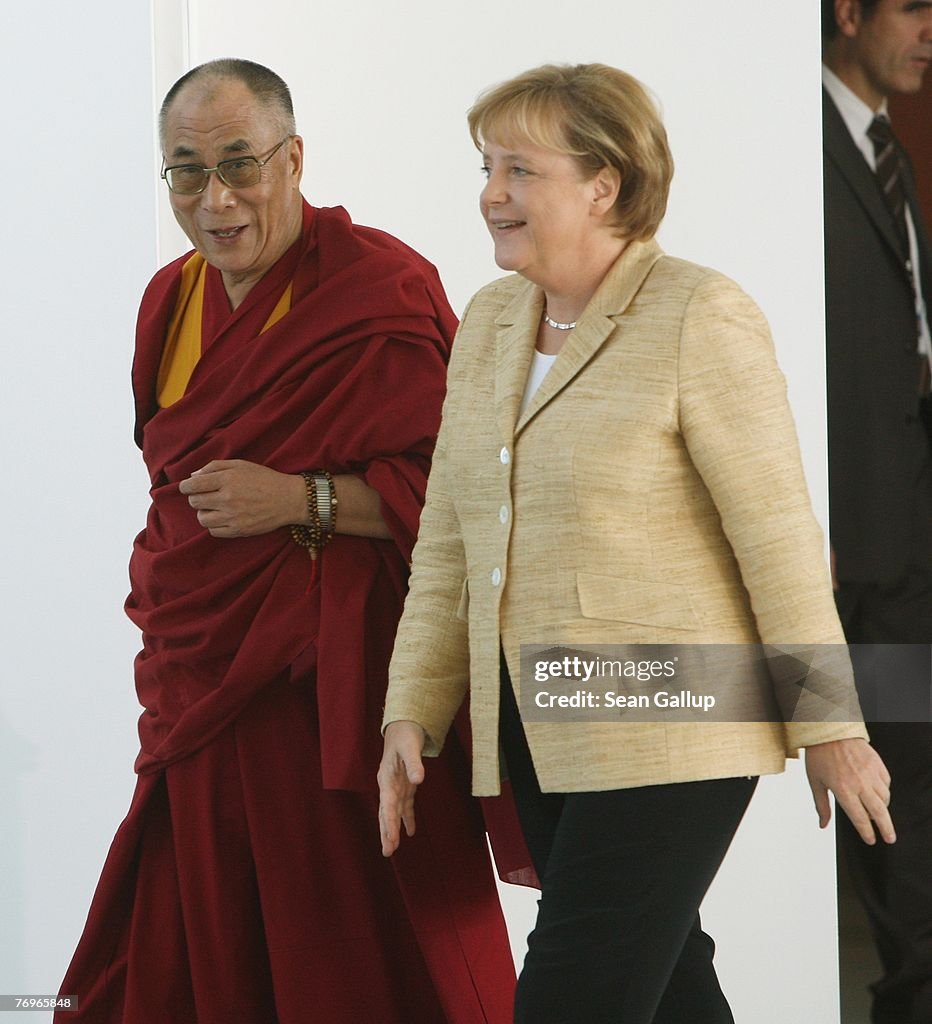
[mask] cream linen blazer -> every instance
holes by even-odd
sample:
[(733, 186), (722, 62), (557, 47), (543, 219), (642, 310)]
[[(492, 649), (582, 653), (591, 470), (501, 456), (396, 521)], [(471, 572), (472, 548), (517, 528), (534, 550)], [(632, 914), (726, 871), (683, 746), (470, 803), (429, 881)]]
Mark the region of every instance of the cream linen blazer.
[[(459, 329), (449, 369), (448, 391), (413, 563), (411, 584), (392, 659), (384, 722), (413, 719), (427, 730), (427, 755), (437, 755), (458, 708), (469, 692), (473, 740), (473, 790), (479, 796), (499, 793), (499, 651), (503, 648), (518, 697), (520, 644), (697, 643), (842, 644), (820, 533), (811, 510), (784, 382), (762, 313), (734, 283), (714, 271), (667, 256), (651, 241), (629, 245), (603, 281), (527, 409), (518, 416), (542, 311), (543, 291), (516, 274), (492, 283), (473, 297)], [(861, 723), (636, 723), (616, 722), (525, 722), (528, 743), (543, 791), (572, 792), (778, 772), (801, 745), (866, 734)]]

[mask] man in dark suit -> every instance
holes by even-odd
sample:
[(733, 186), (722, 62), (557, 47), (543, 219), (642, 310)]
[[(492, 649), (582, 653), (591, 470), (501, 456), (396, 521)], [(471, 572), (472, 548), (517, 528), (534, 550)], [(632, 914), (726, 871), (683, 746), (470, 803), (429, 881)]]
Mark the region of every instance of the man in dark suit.
[(854, 649), (859, 688), (873, 743), (892, 773), (891, 811), (898, 833), (896, 845), (865, 846), (840, 821), (839, 836), (854, 883), (867, 911), (885, 974), (874, 987), (874, 1024), (929, 1024), (932, 1020), (932, 726), (929, 713), (929, 645), (932, 640), (932, 459), (929, 434), (929, 303), (932, 298), (932, 253), (922, 220), (908, 159), (893, 136), (885, 110), (888, 95), (918, 91), (932, 58), (932, 2), (928, 0), (822, 0), (826, 302), (831, 530), (837, 605), (849, 644), (866, 645)]

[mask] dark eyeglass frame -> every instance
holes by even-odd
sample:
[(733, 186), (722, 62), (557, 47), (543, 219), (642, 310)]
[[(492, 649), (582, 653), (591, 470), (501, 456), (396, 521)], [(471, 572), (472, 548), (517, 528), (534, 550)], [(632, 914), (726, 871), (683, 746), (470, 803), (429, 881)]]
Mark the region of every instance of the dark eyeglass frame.
[[(166, 183), (170, 191), (178, 195), (188, 196), (201, 194), (207, 189), (210, 173), (216, 173), (218, 177), (225, 186), (232, 189), (247, 188), (259, 183), (261, 179), (261, 168), (265, 166), (288, 140), (295, 136), (288, 134), (263, 157), (248, 155), (233, 157), (220, 162), (214, 167), (207, 168), (197, 164), (180, 164), (166, 167), (164, 158), (160, 176)], [(203, 173), (203, 183), (200, 188), (189, 191), (179, 191), (172, 186), (172, 172), (182, 170), (196, 170)], [(256, 169), (256, 179), (247, 184), (235, 185), (224, 175), (224, 165), (245, 163), (254, 164)]]

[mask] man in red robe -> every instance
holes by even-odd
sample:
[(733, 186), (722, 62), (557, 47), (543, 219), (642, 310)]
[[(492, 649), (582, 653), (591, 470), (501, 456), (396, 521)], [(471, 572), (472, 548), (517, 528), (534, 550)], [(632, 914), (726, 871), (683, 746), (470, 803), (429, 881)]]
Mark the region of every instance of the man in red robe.
[(513, 969), (478, 810), (466, 797), (469, 773), (454, 749), (419, 798), (419, 818), (434, 818), (391, 862), (379, 855), (376, 777), (386, 676), (444, 392), (445, 366), (455, 322), (433, 266), (392, 236), (352, 224), (344, 210), (311, 208), (299, 193), (303, 154), (287, 87), (276, 74), (251, 62), (226, 60), (203, 65), (184, 76), (167, 95), (160, 117), (164, 169), (176, 217), (196, 249), (157, 273), (141, 301), (133, 375), (138, 439), (151, 477), (152, 508), (132, 554), (128, 613), (144, 634), (135, 675), (141, 705), (139, 779), (129, 814), (117, 833), (62, 993), (78, 995), (80, 1010), (55, 1019), (103, 1024), (443, 1024), (511, 1021)]

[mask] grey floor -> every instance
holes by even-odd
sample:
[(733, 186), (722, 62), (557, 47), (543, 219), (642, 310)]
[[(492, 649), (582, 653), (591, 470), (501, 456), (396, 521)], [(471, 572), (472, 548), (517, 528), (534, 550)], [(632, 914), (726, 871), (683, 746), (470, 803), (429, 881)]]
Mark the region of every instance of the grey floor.
[(841, 1024), (870, 1024), (870, 995), (866, 985), (880, 977), (880, 966), (868, 930), (867, 922), (863, 911), (851, 890), (847, 876), (843, 868), (839, 869), (838, 890), (841, 1009)]

